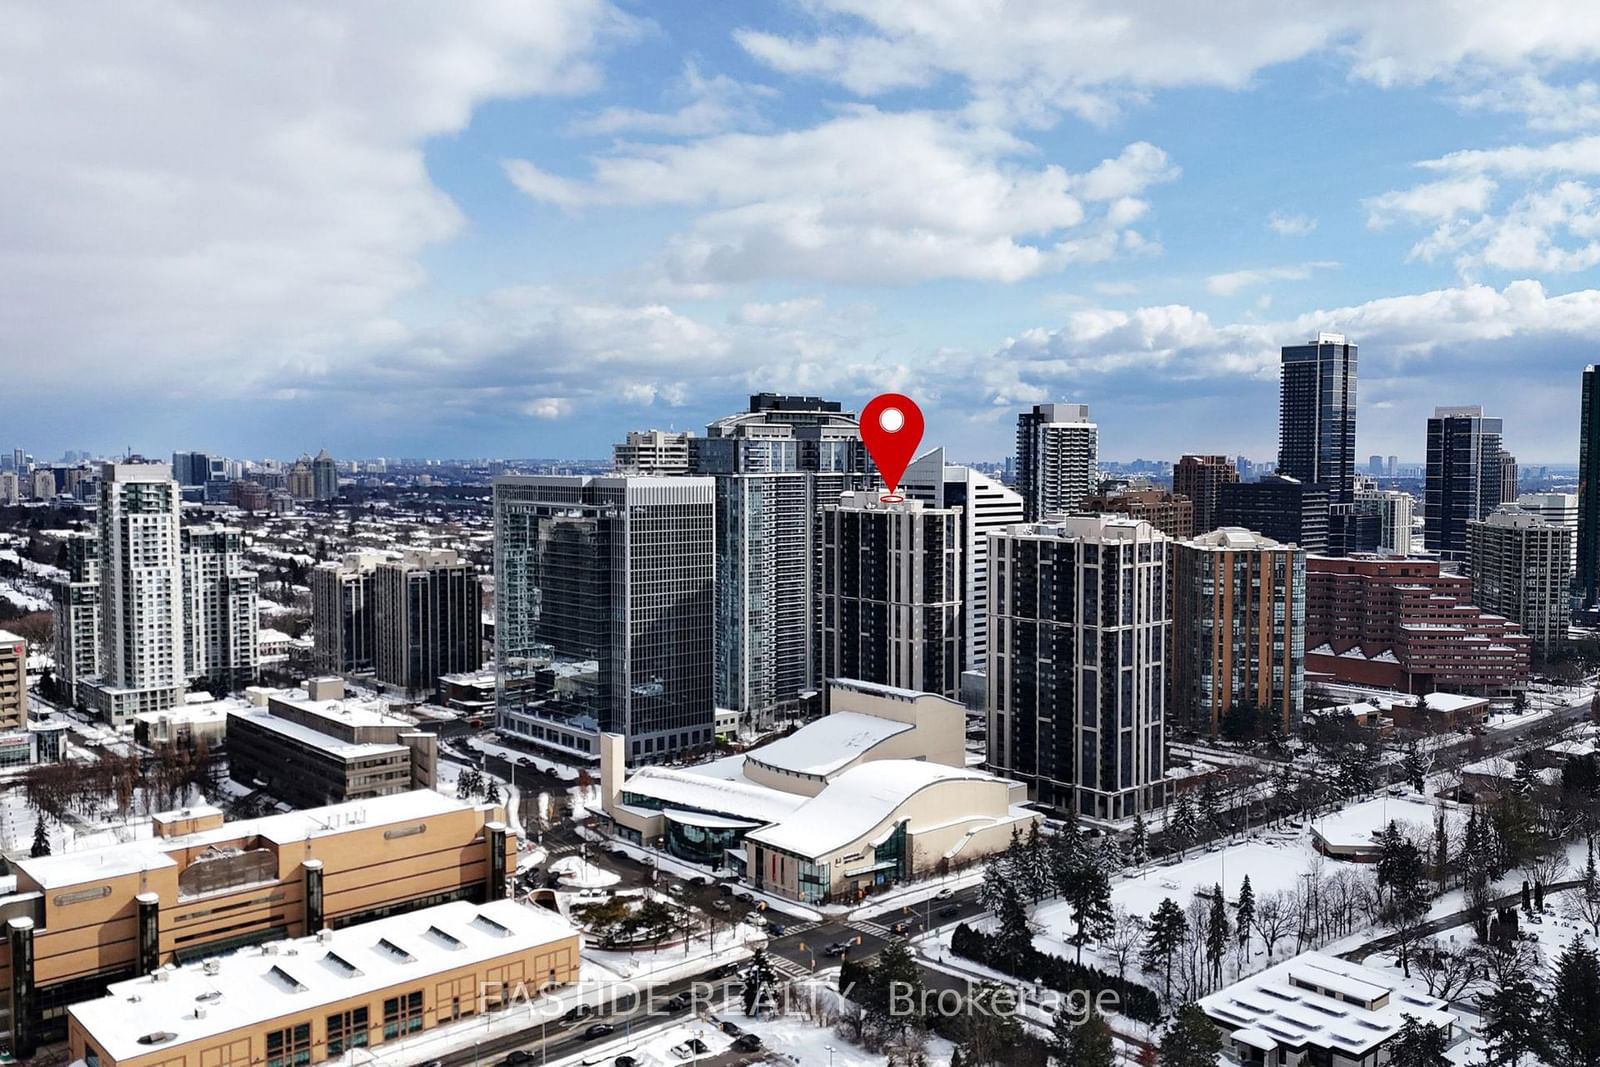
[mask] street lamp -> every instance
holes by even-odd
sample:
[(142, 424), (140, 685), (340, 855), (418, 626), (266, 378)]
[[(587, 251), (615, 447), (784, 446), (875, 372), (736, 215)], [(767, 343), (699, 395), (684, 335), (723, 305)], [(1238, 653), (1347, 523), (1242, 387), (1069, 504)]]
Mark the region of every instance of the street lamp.
[(834, 1046), (828, 1045), (823, 1046), (829, 1055), (829, 1067), (832, 1067), (833, 1063), (833, 1057), (836, 1050)]

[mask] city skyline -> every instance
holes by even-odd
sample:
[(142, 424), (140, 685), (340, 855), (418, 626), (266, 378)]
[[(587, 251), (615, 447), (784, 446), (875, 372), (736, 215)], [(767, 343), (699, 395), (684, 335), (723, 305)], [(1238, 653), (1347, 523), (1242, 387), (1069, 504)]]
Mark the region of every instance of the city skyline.
[[(1278, 350), (1334, 330), (1363, 348), (1360, 452), (1417, 456), (1434, 406), (1491, 403), (1507, 424), (1507, 448), (1526, 464), (1575, 462), (1576, 374), (1592, 359), (1600, 295), (1592, 286), (1600, 113), (1588, 68), (1600, 50), (1593, 12), (1574, 2), (1508, 29), (1491, 9), (1434, 17), (1427, 9), (1278, 10), (1209, 19), (1019, 5), (993, 20), (934, 3), (913, 23), (894, 6), (863, 2), (663, 14), (633, 3), (575, 0), (529, 8), (422, 9), (392, 21), (286, 5), (230, 13), (192, 9), (180, 35), (121, 12), (87, 35), (67, 11), (41, 5), (20, 13), (4, 76), (16, 103), (0, 119), (19, 164), (0, 180), (19, 224), (0, 274), (17, 312), (0, 321), (11, 387), (26, 400), (7, 421), (34, 452), (205, 449), (226, 454), (601, 456), (630, 428), (700, 428), (759, 388), (851, 399), (902, 388), (928, 410), (929, 439), (957, 457), (1004, 456), (1016, 412), (1041, 401), (1090, 404), (1107, 458), (1274, 453)], [(294, 42), (295, 66), (261, 63), (261, 41)]]

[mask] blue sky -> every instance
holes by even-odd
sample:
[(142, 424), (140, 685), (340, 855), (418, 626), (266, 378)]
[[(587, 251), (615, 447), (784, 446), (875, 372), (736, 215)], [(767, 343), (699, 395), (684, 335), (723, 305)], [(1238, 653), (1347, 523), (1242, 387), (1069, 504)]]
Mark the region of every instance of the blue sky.
[(1019, 407), (1052, 398), (1091, 403), (1108, 459), (1276, 451), (1276, 347), (1335, 329), (1361, 344), (1360, 452), (1420, 457), (1424, 420), (1434, 404), (1480, 403), (1505, 418), (1508, 446), (1526, 462), (1572, 462), (1581, 366), (1600, 357), (1600, 11), (1591, 3), (1237, 3), (1221, 9), (1155, 0), (802, 0), (765, 4), (561, 0), (469, 4), (207, 5), (170, 1), (145, 10), (104, 10), (91, 27), (68, 4), (25, 7), (0, 48), (0, 129), (13, 161), (0, 169), (0, 368), (10, 394), (0, 433), (33, 451), (200, 448), (246, 457), (329, 449), (340, 455), (601, 456), (627, 428), (698, 428), (760, 389), (817, 392), (856, 405), (890, 387), (922, 401), (929, 440), (973, 459), (1004, 456)]

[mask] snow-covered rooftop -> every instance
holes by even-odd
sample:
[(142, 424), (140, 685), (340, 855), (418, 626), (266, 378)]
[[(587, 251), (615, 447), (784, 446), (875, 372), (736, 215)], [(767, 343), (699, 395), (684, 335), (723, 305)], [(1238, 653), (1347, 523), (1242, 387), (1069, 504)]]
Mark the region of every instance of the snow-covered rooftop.
[(1415, 825), (1432, 829), (1439, 809), (1427, 803), (1405, 798), (1383, 797), (1349, 806), (1313, 822), (1313, 831), (1327, 846), (1338, 849), (1372, 848), (1388, 823), (1393, 822), (1402, 826)]
[[(162, 979), (148, 976), (112, 984), (106, 997), (75, 1004), (69, 1009), (92, 1041), (112, 1059), (126, 1060), (290, 1015), (309, 1018), (323, 1007), (403, 983), (423, 984), (431, 975), (474, 965), (573, 936), (574, 927), (554, 912), (507, 899), (480, 905), (460, 901), (301, 938), (272, 943), (215, 959), (209, 974), (203, 961), (164, 970)], [(170, 1033), (168, 1040), (151, 1043), (150, 1037)]]
[(1399, 988), (1385, 973), (1321, 953), (1305, 953), (1201, 999), (1198, 1005), (1235, 1040), (1266, 1052), (1310, 1046), (1338, 1050), (1354, 1058), (1362, 1057), (1398, 1032), (1408, 1014), (1422, 1022), (1452, 1028), (1458, 1024), (1443, 1000)]
[(748, 760), (783, 771), (814, 776), (825, 776), (853, 761), (885, 740), (912, 729), (912, 724), (854, 712), (840, 711), (805, 725), (792, 734), (747, 753)]
[[(352, 742), (272, 714), (267, 709), (249, 708), (229, 710), (230, 729), (233, 721), (245, 720), (256, 726), (311, 748), (316, 748), (332, 756), (346, 760), (366, 758), (405, 751), (405, 746), (396, 743)], [(359, 723), (356, 725), (379, 725), (375, 723)]]
[(625, 804), (629, 795), (652, 798), (668, 807), (746, 818), (763, 823), (775, 822), (786, 817), (809, 799), (756, 784), (741, 778), (733, 779), (716, 777), (669, 768), (648, 766), (640, 769), (627, 779), (622, 788)]
[(918, 760), (881, 760), (853, 767), (831, 780), (821, 793), (800, 805), (788, 818), (747, 835), (747, 839), (802, 856), (818, 856), (857, 840), (890, 815), (912, 795), (929, 786), (946, 781), (1000, 781), (987, 774)]
[(167, 853), (255, 836), (278, 845), (301, 844), (311, 838), (345, 831), (363, 825), (382, 825), (467, 809), (474, 806), (433, 791), (421, 789), (323, 807), (225, 823), (219, 827), (184, 836), (142, 839), (86, 852), (15, 859), (15, 866), (44, 889), (62, 888), (86, 881), (177, 865)]

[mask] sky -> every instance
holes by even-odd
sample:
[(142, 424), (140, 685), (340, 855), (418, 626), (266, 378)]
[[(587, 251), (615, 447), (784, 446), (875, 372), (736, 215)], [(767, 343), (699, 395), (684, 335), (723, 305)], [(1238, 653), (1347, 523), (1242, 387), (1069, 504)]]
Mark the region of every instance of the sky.
[(762, 389), (823, 395), (857, 409), (879, 391), (906, 391), (924, 408), (927, 442), (970, 460), (1004, 457), (1021, 407), (1052, 400), (1090, 403), (1108, 460), (1215, 451), (1266, 459), (1276, 454), (1278, 349), (1331, 329), (1361, 345), (1357, 452), (1419, 459), (1432, 406), (1477, 403), (1505, 419), (1506, 446), (1525, 463), (1575, 462), (1581, 368), (1600, 352), (1600, 6), (1589, 0), (1240, 0), (1220, 5), (1174, 0), (561, 0), (246, 4), (148, 0), (142, 4), (30, 3), (9, 7), (0, 62), (0, 439), (35, 453), (197, 450), (233, 455), (601, 457), (627, 429), (700, 429)]

